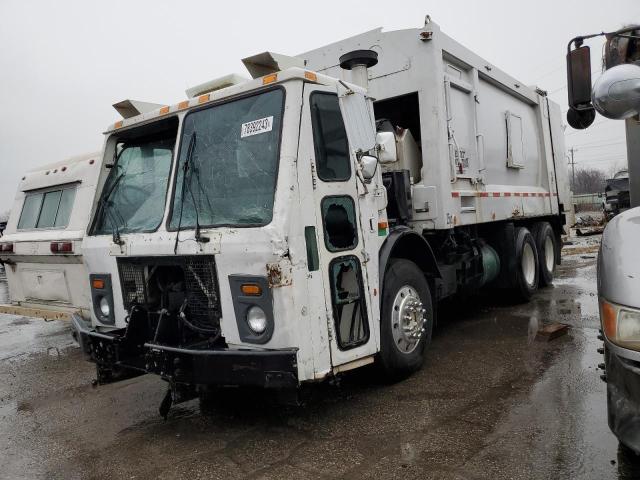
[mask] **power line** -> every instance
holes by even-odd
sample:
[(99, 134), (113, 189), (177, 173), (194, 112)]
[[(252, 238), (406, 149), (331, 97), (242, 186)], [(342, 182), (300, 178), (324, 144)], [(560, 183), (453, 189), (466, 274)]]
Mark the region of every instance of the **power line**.
[(593, 148), (597, 148), (609, 146), (622, 145), (627, 143), (624, 141), (618, 141), (618, 142), (599, 144), (585, 144), (573, 145), (573, 147), (581, 147), (582, 149), (586, 148), (587, 149)]

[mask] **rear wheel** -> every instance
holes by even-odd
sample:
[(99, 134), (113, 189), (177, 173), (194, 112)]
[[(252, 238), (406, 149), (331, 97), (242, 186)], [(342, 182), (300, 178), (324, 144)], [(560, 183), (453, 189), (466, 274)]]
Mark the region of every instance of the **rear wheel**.
[(422, 367), (424, 351), (431, 339), (433, 324), (433, 308), (429, 286), (424, 274), (413, 262), (403, 259), (393, 259), (385, 273), (383, 290), (380, 332), (381, 338), (381, 349), (379, 357), (380, 366), (389, 378), (400, 378)]
[(546, 286), (552, 284), (556, 265), (557, 255), (557, 242), (555, 234), (550, 224), (546, 222), (540, 222), (533, 226), (532, 233), (537, 247), (539, 264), (539, 286)]
[(539, 279), (539, 265), (537, 249), (533, 236), (527, 228), (523, 227), (516, 228), (515, 237), (516, 267), (515, 285), (513, 289), (517, 299), (525, 302), (529, 300), (538, 287)]

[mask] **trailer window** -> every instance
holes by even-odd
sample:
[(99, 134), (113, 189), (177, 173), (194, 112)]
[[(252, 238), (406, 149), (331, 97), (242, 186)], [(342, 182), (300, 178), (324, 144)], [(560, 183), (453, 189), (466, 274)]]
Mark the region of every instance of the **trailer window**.
[(346, 132), (339, 105), (337, 95), (323, 92), (314, 92), (310, 98), (310, 103), (317, 173), (320, 179), (327, 182), (348, 180), (351, 176), (350, 158)]
[(67, 188), (42, 192), (27, 193), (25, 199), (22, 212), (18, 224), (18, 229), (28, 229), (65, 228), (68, 224), (75, 195), (75, 187)]

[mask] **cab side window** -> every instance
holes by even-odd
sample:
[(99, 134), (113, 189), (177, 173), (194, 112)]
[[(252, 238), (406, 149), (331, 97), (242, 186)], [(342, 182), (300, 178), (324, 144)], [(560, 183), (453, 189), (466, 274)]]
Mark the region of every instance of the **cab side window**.
[(316, 92), (310, 96), (310, 104), (316, 163), (318, 176), (322, 181), (331, 182), (350, 180), (351, 170), (347, 137), (337, 96), (330, 93)]
[(32, 192), (26, 194), (20, 218), (18, 224), (18, 230), (27, 229), (63, 228), (67, 226), (69, 221), (75, 197), (75, 187), (61, 189), (44, 192)]

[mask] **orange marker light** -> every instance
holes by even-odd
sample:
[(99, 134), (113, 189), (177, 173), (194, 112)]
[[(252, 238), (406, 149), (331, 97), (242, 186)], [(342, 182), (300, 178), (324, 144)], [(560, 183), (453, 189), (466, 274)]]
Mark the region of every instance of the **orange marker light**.
[(92, 288), (97, 289), (104, 289), (105, 287), (105, 283), (103, 279), (93, 279), (92, 282)]
[(114, 129), (118, 129), (122, 127), (123, 125), (123, 121), (119, 121), (114, 124)]
[(313, 82), (317, 82), (317, 77), (316, 73), (307, 71), (305, 71), (304, 75), (306, 79), (311, 81)]
[(209, 94), (205, 94), (198, 97), (198, 103), (201, 104), (209, 101), (210, 97), (210, 95)]
[(604, 332), (607, 338), (611, 339), (615, 339), (617, 332), (617, 314), (616, 310), (612, 305), (605, 301), (601, 299), (601, 315), (603, 327)]
[(253, 296), (258, 296), (262, 294), (262, 290), (260, 286), (255, 284), (242, 284), (241, 287), (241, 291), (244, 295)]
[(169, 106), (164, 106), (160, 108), (159, 113), (160, 115), (164, 115), (168, 113), (170, 109)]
[(277, 81), (277, 74), (273, 73), (275, 74), (271, 74), (264, 76), (262, 81), (263, 85), (265, 85), (273, 83)]
[(178, 104), (178, 109), (181, 110), (186, 109), (189, 105), (189, 101), (183, 101)]

